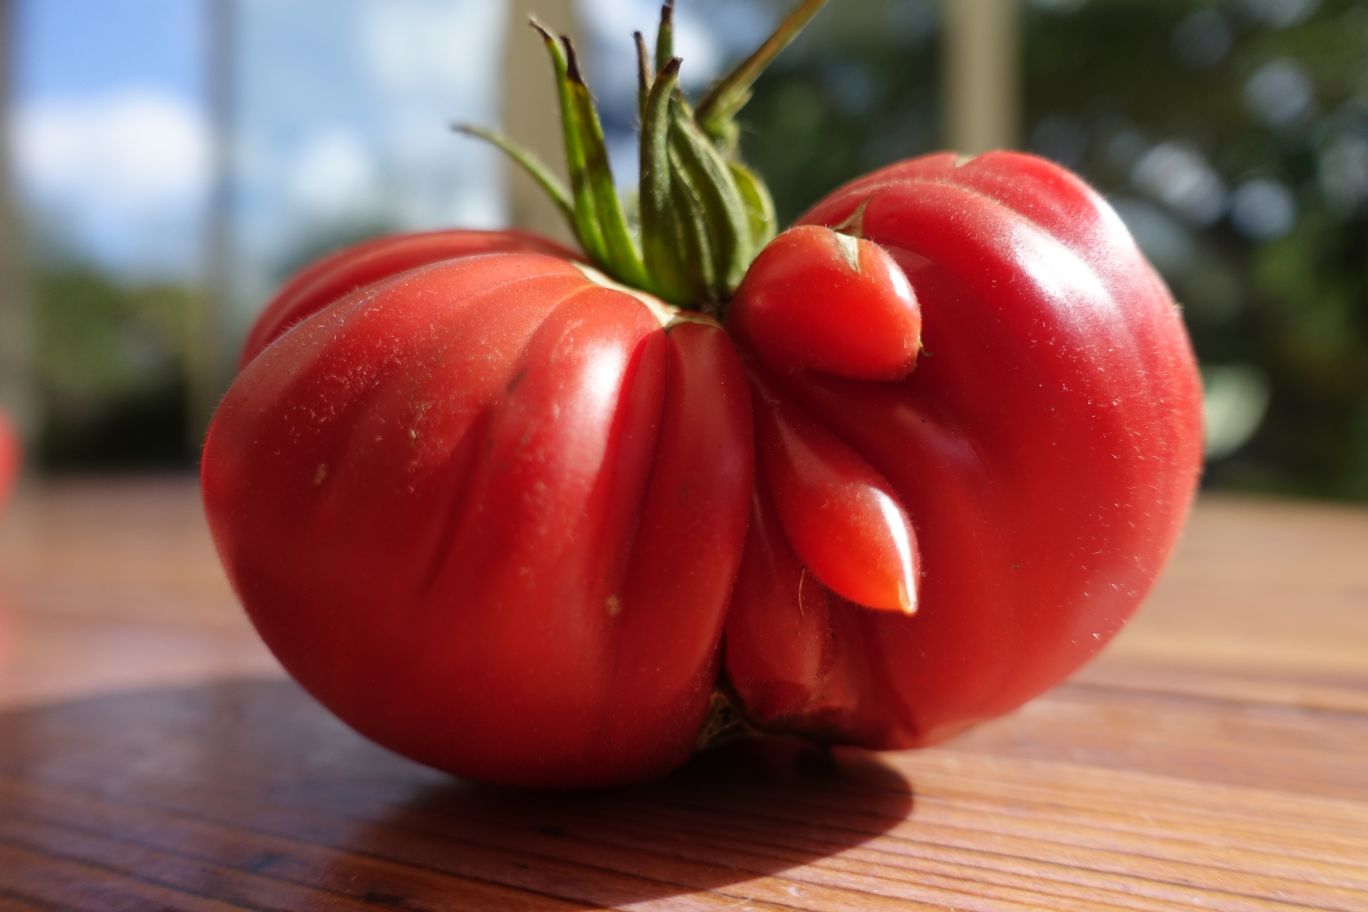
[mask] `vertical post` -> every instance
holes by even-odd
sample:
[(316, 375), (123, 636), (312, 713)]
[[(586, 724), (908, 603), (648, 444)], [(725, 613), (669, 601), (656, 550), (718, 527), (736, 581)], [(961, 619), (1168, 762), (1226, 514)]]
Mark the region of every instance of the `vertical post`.
[[(544, 47), (527, 23), (531, 13), (555, 32), (579, 36), (573, 0), (519, 0), (509, 4), (511, 14), (505, 36), (506, 47), (501, 118), (504, 131), (528, 147), (547, 163), (559, 170), (564, 156), (554, 83)], [(513, 226), (543, 234), (573, 245), (573, 238), (554, 205), (520, 169), (504, 166), (510, 202), (510, 219)]]
[(941, 0), (943, 19), (944, 64), (943, 83), (945, 118), (945, 140), (948, 147), (965, 154), (975, 154), (997, 148), (1011, 147), (1018, 144), (1020, 127), (1020, 0)]
[(233, 301), (233, 158), (234, 124), (237, 113), (237, 9), (234, 0), (206, 0), (201, 10), (204, 17), (205, 83), (209, 113), (209, 184), (204, 213), (204, 251), (202, 255), (202, 289), (191, 312), (186, 314), (186, 433), (191, 452), (197, 454), (212, 415), (231, 373), (228, 345), (229, 312)]
[(13, 43), (13, 20), (15, 4), (12, 0), (0, 0), (0, 405), (4, 405), (20, 434), (31, 439), (40, 420), (32, 392), (32, 333), (26, 257), (27, 252), (15, 191), (10, 132), (14, 60)]
[(212, 413), (231, 375), (228, 332), (234, 285), (232, 279), (234, 259), (233, 147), (237, 104), (236, 69), (237, 40), (236, 0), (208, 0), (203, 10), (207, 68), (205, 74), (211, 133), (209, 172), (211, 178), (206, 201), (203, 258), (203, 288), (196, 311), (187, 315), (187, 431), (192, 451), (197, 452)]

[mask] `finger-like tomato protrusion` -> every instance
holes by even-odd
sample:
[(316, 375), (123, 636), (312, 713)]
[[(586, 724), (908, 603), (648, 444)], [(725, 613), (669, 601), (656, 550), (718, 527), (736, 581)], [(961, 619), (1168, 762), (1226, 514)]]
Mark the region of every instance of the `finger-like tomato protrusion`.
[(859, 455), (791, 402), (779, 396), (765, 381), (753, 374), (756, 408), (757, 456), (765, 471), (770, 492), (788, 542), (816, 579), (842, 597), (865, 607), (911, 614), (916, 611), (917, 551), (914, 528), (891, 485)]

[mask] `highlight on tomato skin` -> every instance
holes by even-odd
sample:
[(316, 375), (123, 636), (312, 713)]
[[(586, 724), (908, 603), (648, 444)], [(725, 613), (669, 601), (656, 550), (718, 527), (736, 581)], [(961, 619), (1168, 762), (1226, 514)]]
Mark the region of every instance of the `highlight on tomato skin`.
[(306, 318), (354, 290), (402, 272), (448, 259), (507, 252), (541, 253), (569, 260), (578, 259), (573, 252), (556, 243), (525, 232), (507, 231), (440, 230), (435, 231), (385, 236), (350, 246), (318, 260), (296, 274), (282, 287), (254, 322), (239, 356), (239, 368), (243, 367), (279, 336)]

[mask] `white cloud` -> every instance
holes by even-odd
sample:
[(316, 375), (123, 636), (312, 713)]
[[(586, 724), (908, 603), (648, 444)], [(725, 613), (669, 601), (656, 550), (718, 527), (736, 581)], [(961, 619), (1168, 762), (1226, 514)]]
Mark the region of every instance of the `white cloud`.
[(244, 321), (279, 278), (279, 267), (345, 230), (387, 225), (398, 231), (457, 225), (496, 226), (503, 221), (502, 187), (491, 150), (449, 132), (453, 119), (491, 124), (497, 119), (498, 71), (508, 7), (503, 0), (240, 0), (244, 5), (239, 136), (236, 141), (238, 301)]
[(488, 95), (491, 86), (480, 78), (501, 55), (501, 24), (506, 12), (504, 4), (478, 0), (391, 0), (363, 4), (355, 21), (365, 62), (378, 83), (386, 89), (398, 92), (433, 92), (456, 97)]
[(366, 144), (356, 132), (333, 126), (306, 139), (291, 166), (287, 186), (297, 207), (310, 218), (336, 218), (367, 212), (375, 205), (379, 190), (376, 164)]
[(354, 34), (368, 84), (385, 102), (370, 139), (382, 176), (386, 215), (409, 227), (420, 228), (460, 224), (497, 224), (502, 214), (501, 186), (495, 177), (497, 157), (483, 146), (449, 132), (448, 124), (454, 120), (491, 124), (497, 120), (501, 67), (510, 12), (507, 3), (478, 0), (365, 0), (358, 7)]
[(182, 100), (166, 93), (147, 89), (131, 89), (86, 99), (28, 103), (15, 112), (14, 133), (16, 163), (21, 187), (42, 204), (58, 207), (65, 213), (97, 219), (124, 219), (133, 221), (189, 214), (202, 202), (209, 179), (209, 130), (202, 114)]

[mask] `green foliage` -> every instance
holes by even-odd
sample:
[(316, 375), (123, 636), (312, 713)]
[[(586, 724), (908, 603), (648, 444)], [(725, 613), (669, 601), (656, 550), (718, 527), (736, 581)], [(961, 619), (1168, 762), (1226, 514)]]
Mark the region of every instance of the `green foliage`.
[[(1210, 484), (1368, 499), (1368, 191), (1368, 13), (1355, 0), (1325, 0), (1317, 4), (1211, 0), (1207, 2), (1116, 0), (1088, 4), (1069, 14), (1040, 10), (1026, 19), (1027, 120), (1031, 138), (1048, 153), (1063, 151), (1042, 129), (1074, 131), (1066, 159), (1114, 199), (1161, 214), (1160, 232), (1139, 235), (1143, 244), (1175, 249), (1178, 257), (1155, 256), (1186, 315), (1203, 363), (1253, 367), (1267, 380), (1268, 412), (1248, 445), (1208, 466)], [(1179, 185), (1204, 170), (1215, 180), (1221, 204), (1208, 215), (1185, 207)], [(1260, 185), (1282, 201), (1283, 215), (1264, 222), (1240, 216), (1240, 195)], [(1198, 168), (1147, 169), (1161, 144), (1190, 153)]]
[(44, 420), (37, 449), (40, 461), (52, 468), (169, 465), (191, 462), (186, 430), (184, 324), (196, 298), (188, 287), (169, 283), (139, 285), (120, 282), (90, 265), (50, 261), (36, 268), (32, 288), (35, 327), (35, 386)]
[(790, 222), (825, 193), (867, 170), (934, 148), (939, 134), (939, 101), (936, 88), (940, 54), (934, 29), (934, 3), (924, 0), (842, 0), (829, 6), (770, 68), (741, 117), (743, 157), (769, 184), (782, 225)]

